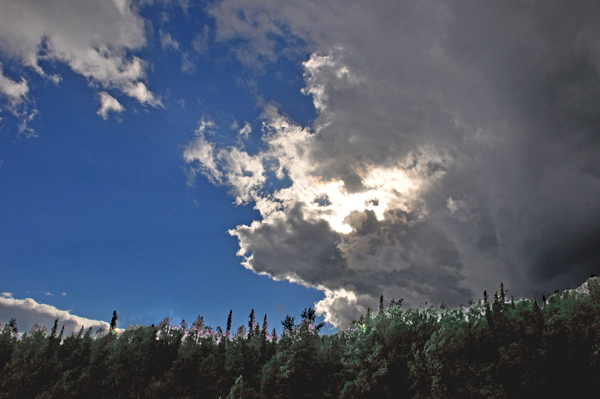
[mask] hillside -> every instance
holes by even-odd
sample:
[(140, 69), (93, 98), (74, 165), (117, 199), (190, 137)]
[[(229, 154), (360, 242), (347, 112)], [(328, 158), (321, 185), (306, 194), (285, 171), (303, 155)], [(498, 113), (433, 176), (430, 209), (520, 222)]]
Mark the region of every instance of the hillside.
[(266, 315), (261, 326), (251, 312), (248, 328), (241, 326), (235, 333), (228, 328), (224, 331), (206, 326), (200, 316), (192, 325), (171, 325), (168, 317), (155, 326), (131, 326), (122, 332), (81, 330), (78, 334), (65, 337), (58, 330), (60, 320), (49, 334), (45, 328), (36, 328), (19, 336), (16, 321), (4, 326), (0, 335), (0, 398), (382, 398), (596, 398), (600, 389), (600, 278), (593, 277), (577, 289), (554, 294), (544, 301), (507, 298), (503, 285), (491, 298), (486, 295), (468, 308), (440, 309), (424, 305), (417, 309), (403, 310), (400, 301), (385, 305), (382, 298), (379, 308), (367, 313), (349, 329), (329, 336), (320, 334), (312, 309), (305, 309), (298, 324), (290, 315), (282, 322), (285, 331), (279, 338), (275, 331), (269, 332)]

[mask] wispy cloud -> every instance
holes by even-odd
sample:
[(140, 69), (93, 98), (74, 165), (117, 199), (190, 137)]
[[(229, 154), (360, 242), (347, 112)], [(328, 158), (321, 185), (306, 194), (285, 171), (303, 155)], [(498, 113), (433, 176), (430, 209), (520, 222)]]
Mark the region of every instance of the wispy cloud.
[(170, 33), (159, 30), (159, 34), (161, 42), (161, 46), (162, 50), (169, 50), (167, 49), (179, 50), (180, 45), (179, 42), (174, 39), (173, 38)]

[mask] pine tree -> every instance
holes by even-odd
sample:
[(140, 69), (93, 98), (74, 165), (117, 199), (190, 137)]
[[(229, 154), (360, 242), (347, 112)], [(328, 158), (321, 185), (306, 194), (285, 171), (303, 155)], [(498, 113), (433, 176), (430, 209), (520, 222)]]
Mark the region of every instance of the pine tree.
[(230, 310), (229, 316), (228, 316), (226, 328), (226, 332), (229, 333), (231, 329), (232, 317), (232, 310)]
[(503, 308), (503, 304), (500, 299), (497, 292), (494, 293), (494, 298), (492, 306), (492, 313), (496, 315), (502, 312)]
[(264, 336), (268, 335), (268, 328), (267, 315), (265, 314), (262, 327), (262, 333)]
[(253, 308), (249, 316), (248, 329), (248, 338), (249, 338), (253, 335), (255, 327), (255, 312)]
[(49, 336), (53, 339), (57, 337), (58, 329), (58, 324), (59, 318), (55, 319), (54, 325), (51, 331), (51, 336)]
[(490, 307), (487, 291), (484, 290), (483, 297), (484, 295), (484, 306), (486, 318), (489, 324), (493, 327), (492, 313)]
[(310, 323), (314, 324), (316, 316), (315, 315), (316, 311), (310, 307), (309, 308), (305, 308), (301, 314), (302, 319), (308, 321), (306, 322)]
[(113, 316), (110, 325), (110, 330), (113, 331), (117, 328), (117, 324), (118, 316), (116, 310), (113, 312)]
[(12, 330), (14, 334), (18, 334), (19, 331), (18, 328), (16, 319), (14, 317), (10, 319), (8, 325)]
[(278, 338), (277, 335), (276, 329), (274, 327), (272, 331), (271, 338), (272, 342), (276, 343)]
[(291, 333), (293, 332), (295, 319), (293, 316), (287, 315), (286, 315), (285, 319), (281, 323), (284, 328), (284, 332), (286, 330)]
[(379, 300), (379, 310), (378, 314), (381, 315), (384, 313), (384, 303), (383, 294), (381, 294)]

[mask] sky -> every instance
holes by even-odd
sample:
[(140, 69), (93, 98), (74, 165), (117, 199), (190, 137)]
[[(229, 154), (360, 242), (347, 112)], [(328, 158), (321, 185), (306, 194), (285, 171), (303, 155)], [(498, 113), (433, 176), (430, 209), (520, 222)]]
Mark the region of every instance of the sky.
[(404, 298), (403, 307), (465, 305), (504, 284), (509, 296), (533, 298), (581, 285), (600, 265), (600, 3), (587, 1), (530, 0), (494, 2), (467, 0), (443, 1), (274, 0), (0, 0), (0, 324), (15, 316), (21, 332), (36, 324), (51, 326), (57, 316), (70, 332), (84, 326), (106, 327), (116, 309), (120, 326), (157, 324), (166, 315), (175, 323), (203, 318), (208, 325), (224, 327), (231, 309), (234, 327), (247, 323), (251, 308), (279, 331), (286, 313), (299, 319), (302, 309), (314, 306), (327, 334), (346, 327), (380, 299)]

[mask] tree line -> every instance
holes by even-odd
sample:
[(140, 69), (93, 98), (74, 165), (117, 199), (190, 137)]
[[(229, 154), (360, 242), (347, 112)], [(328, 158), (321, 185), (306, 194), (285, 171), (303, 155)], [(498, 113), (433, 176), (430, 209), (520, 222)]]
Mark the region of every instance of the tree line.
[(600, 278), (593, 277), (580, 289), (556, 293), (541, 301), (508, 299), (503, 284), (491, 299), (484, 291), (483, 298), (467, 307), (449, 309), (444, 305), (437, 308), (424, 304), (417, 309), (402, 310), (402, 300), (385, 304), (382, 296), (378, 308), (369, 311), (347, 329), (331, 335), (320, 335), (321, 324), (315, 324), (315, 312), (311, 307), (303, 311), (298, 322), (289, 314), (282, 322), (283, 332), (279, 337), (274, 329), (269, 332), (267, 316), (259, 324), (253, 309), (247, 324), (231, 331), (232, 312), (228, 317), (225, 331), (205, 325), (201, 316), (188, 327), (185, 321), (173, 326), (168, 316), (155, 326), (131, 326), (117, 334), (117, 315), (115, 311), (108, 331), (81, 330), (66, 337), (57, 320), (49, 333), (45, 327), (34, 326), (28, 333), (19, 334), (17, 321), (13, 319), (2, 328), (0, 335), (0, 398), (254, 398), (258, 399), (315, 398), (597, 398), (600, 391)]

